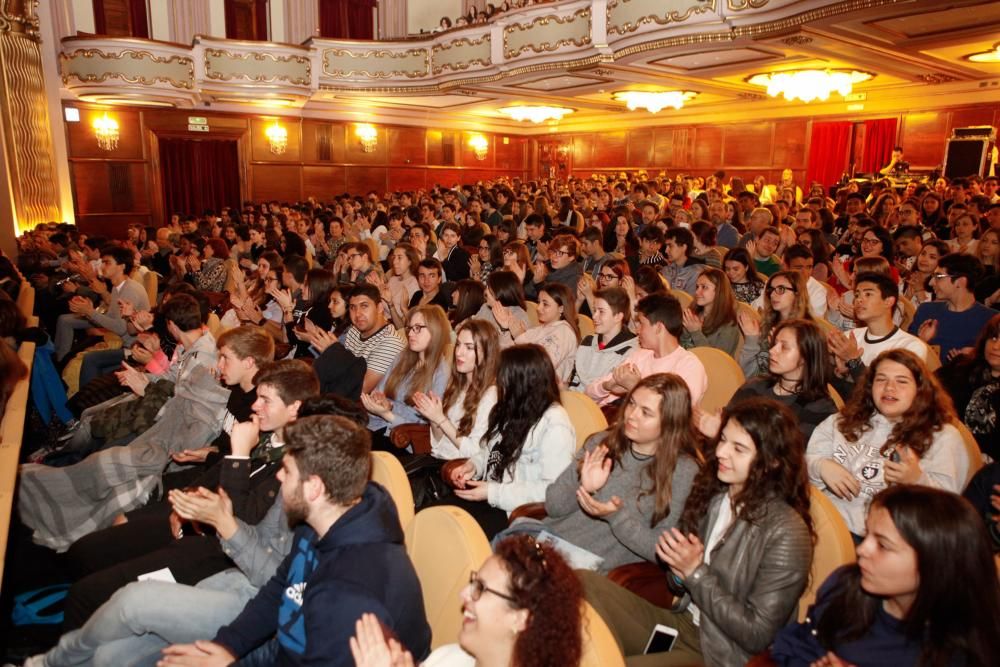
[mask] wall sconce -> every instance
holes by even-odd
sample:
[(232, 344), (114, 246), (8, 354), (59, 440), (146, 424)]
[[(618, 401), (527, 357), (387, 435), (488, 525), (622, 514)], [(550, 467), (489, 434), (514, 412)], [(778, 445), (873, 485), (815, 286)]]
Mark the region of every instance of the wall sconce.
[(287, 151), (288, 135), (287, 130), (283, 127), (275, 120), (273, 124), (268, 127), (265, 131), (265, 135), (268, 141), (269, 149), (272, 154), (281, 155)]
[(117, 148), (119, 140), (119, 124), (105, 112), (103, 116), (94, 119), (93, 125), (99, 148), (106, 151), (112, 151)]
[(480, 134), (474, 134), (469, 140), (469, 145), (473, 150), (475, 158), (480, 161), (485, 160), (488, 154), (489, 142), (486, 137)]
[(360, 140), (363, 152), (370, 153), (374, 151), (377, 145), (377, 131), (375, 127), (369, 124), (359, 124), (356, 129), (355, 134)]

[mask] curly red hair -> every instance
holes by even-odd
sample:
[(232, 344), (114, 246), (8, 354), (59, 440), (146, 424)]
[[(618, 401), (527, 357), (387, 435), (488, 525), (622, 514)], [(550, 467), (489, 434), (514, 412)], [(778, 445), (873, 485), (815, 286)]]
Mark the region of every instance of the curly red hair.
[(512, 667), (578, 667), (582, 654), (582, 632), (583, 594), (581, 583), (560, 554), (550, 547), (536, 542), (532, 537), (523, 535), (506, 538), (496, 546), (495, 555), (500, 558), (510, 577), (510, 594), (516, 607), (528, 610), (529, 616), (525, 629), (519, 634), (514, 647)]

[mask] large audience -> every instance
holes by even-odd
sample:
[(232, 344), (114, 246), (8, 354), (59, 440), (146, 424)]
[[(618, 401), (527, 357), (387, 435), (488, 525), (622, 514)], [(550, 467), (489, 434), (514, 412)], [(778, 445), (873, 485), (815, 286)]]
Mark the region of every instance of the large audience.
[[(125, 239), (91, 235), (64, 223), (43, 225), (20, 237), (17, 263), (0, 256), (0, 404), (25, 372), (15, 350), (25, 340), (39, 344), (31, 391), (47, 432), (25, 444), (15, 511), (36, 544), (64, 555), (71, 581), (59, 645), (26, 660), (26, 666), (97, 665), (502, 665), (580, 665), (584, 600), (601, 616), (630, 665), (934, 665), (990, 666), (1000, 652), (1000, 588), (993, 556), (1000, 549), (1000, 312), (1000, 196), (996, 177), (852, 183), (828, 194), (817, 183), (802, 188), (787, 169), (779, 182), (638, 172), (557, 180), (507, 179), (409, 192), (346, 194), (330, 201), (262, 202), (173, 216), (161, 227), (128, 226)], [(394, 502), (370, 477), (371, 451), (391, 452), (407, 474), (416, 508), (460, 507), (479, 525), (495, 550), (459, 594), (464, 620), (458, 637), (433, 638)], [(818, 549), (815, 503), (829, 502), (855, 542), (857, 559), (810, 583)], [(15, 303), (21, 284), (34, 286), (39, 327), (27, 327)], [(658, 598), (609, 574), (646, 564)], [(577, 416), (581, 401), (605, 416), (609, 428), (594, 433)], [(670, 627), (673, 649), (647, 655), (652, 633)], [(807, 614), (799, 614), (799, 600), (810, 584), (819, 590)], [(718, 403), (719, 386), (737, 386)]]

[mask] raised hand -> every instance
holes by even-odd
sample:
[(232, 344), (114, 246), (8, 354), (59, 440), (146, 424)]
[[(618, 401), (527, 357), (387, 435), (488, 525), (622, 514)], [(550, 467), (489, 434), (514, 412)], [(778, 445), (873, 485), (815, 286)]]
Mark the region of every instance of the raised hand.
[(603, 488), (609, 477), (614, 461), (608, 456), (609, 452), (608, 448), (603, 444), (590, 451), (586, 451), (579, 471), (580, 483), (581, 488), (588, 494), (593, 494)]

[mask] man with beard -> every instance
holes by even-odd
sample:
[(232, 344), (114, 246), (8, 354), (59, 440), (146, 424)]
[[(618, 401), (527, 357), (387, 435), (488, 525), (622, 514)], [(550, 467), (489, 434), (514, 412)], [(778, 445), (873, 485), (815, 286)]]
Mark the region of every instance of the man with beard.
[(214, 641), (172, 646), (165, 649), (161, 665), (228, 665), (248, 655), (252, 664), (353, 666), (349, 642), (361, 613), (372, 613), (421, 659), (429, 652), (431, 633), (425, 615), (420, 584), (403, 542), (403, 533), (393, 501), (384, 487), (368, 481), (371, 466), (370, 435), (366, 429), (341, 417), (317, 416), (299, 419), (285, 429), (285, 448), (280, 476), (282, 501), (290, 524), (296, 524), (291, 551), (272, 578), (250, 602), (236, 620), (216, 633)]

